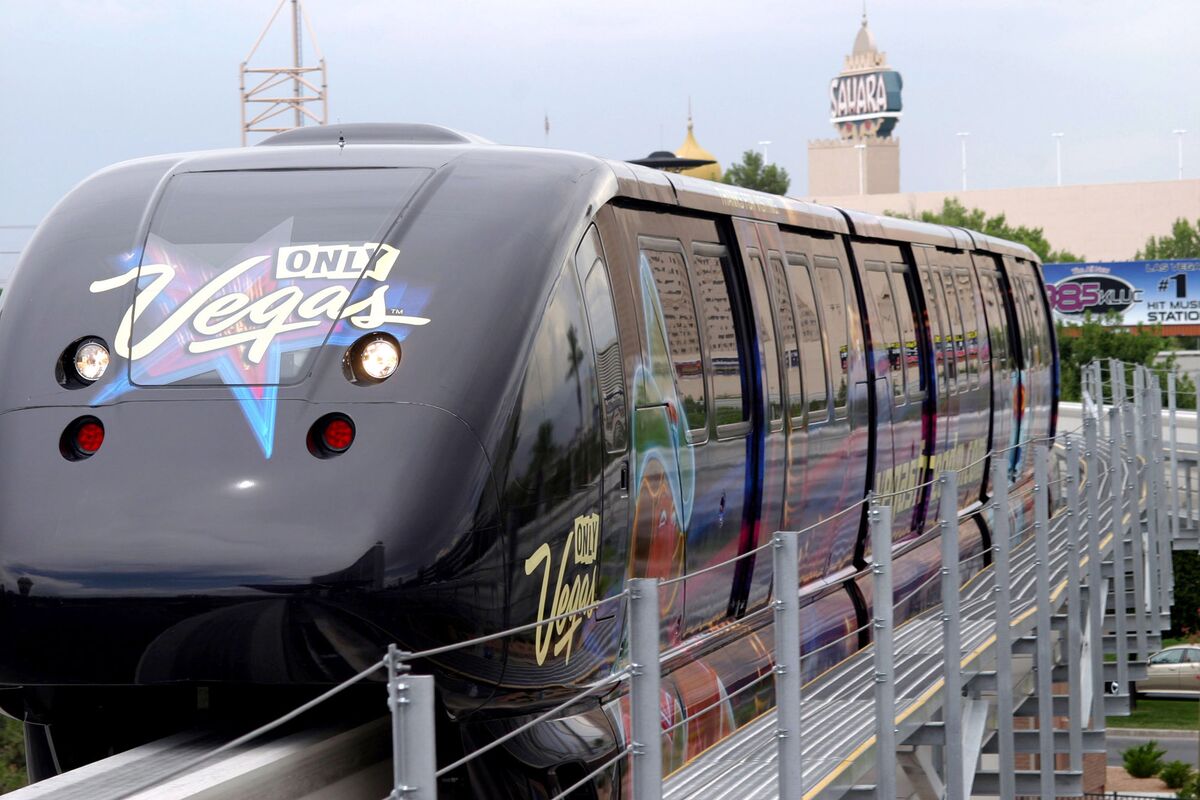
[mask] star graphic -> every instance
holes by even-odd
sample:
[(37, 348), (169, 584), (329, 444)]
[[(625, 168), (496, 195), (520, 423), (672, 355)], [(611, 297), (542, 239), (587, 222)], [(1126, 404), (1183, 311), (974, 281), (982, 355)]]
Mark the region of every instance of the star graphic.
[[(130, 359), (128, 373), (118, 375), (93, 399), (93, 406), (109, 402), (141, 386), (192, 385), (223, 385), (229, 387), (266, 459), (273, 453), (279, 385), (296, 384), (306, 377), (321, 345), (347, 347), (368, 331), (357, 318), (341, 319), (341, 310), (367, 298), (383, 286), (387, 309), (399, 309), (394, 315), (421, 325), (425, 320), (417, 316), (428, 303), (430, 291), (401, 282), (387, 282), (368, 276), (308, 277), (278, 277), (275, 262), (279, 248), (291, 246), (293, 220), (289, 219), (269, 230), (254, 241), (216, 258), (205, 251), (217, 248), (174, 244), (151, 233), (144, 250), (116, 259), (116, 267), (125, 273), (137, 263), (138, 275), (131, 343), (138, 342), (160, 326), (188, 316), (165, 341), (143, 356)], [(297, 300), (340, 285), (347, 290), (345, 301), (335, 315), (301, 316)], [(233, 314), (237, 321), (209, 336), (197, 328), (196, 315), (222, 302), (229, 307), (256, 309), (257, 313)], [(142, 294), (156, 279), (146, 265), (167, 265), (173, 272), (169, 282), (147, 302)], [(284, 329), (272, 335), (262, 357), (254, 358), (253, 340), (273, 318)], [(389, 321), (378, 327), (403, 342), (414, 325)], [(220, 285), (214, 285), (233, 268), (252, 259), (256, 263)], [(190, 310), (183, 307), (203, 293), (206, 300)], [(247, 299), (240, 306), (234, 296), (240, 294)]]

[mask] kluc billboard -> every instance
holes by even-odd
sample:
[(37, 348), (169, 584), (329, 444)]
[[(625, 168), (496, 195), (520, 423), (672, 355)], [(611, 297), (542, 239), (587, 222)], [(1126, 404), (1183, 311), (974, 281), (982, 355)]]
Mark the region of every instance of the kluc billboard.
[(1115, 262), (1052, 263), (1043, 265), (1048, 297), (1057, 318), (1069, 322), (1081, 322), (1086, 312), (1100, 318), (1110, 311), (1120, 312), (1122, 325), (1150, 325), (1155, 326), (1200, 325), (1200, 258)]

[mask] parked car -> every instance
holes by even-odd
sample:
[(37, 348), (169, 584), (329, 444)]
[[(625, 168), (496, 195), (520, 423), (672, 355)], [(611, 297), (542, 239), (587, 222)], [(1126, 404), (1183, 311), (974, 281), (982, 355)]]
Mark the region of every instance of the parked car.
[(1152, 655), (1147, 662), (1147, 679), (1137, 682), (1136, 686), (1138, 693), (1200, 693), (1200, 645), (1183, 644), (1169, 647)]

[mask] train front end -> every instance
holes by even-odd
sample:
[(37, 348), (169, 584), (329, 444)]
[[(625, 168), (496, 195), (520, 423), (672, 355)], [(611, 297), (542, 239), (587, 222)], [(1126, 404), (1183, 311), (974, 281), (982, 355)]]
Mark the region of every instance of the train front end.
[[(228, 687), (310, 687), (335, 684), (376, 661), (391, 641), (414, 650), (512, 626), (507, 601), (511, 568), (493, 465), (511, 415), (513, 368), (544, 295), (536, 288), (561, 258), (558, 241), (580, 210), (562, 199), (579, 178), (579, 162), (535, 159), (518, 169), (491, 148), (279, 146), (148, 159), (109, 168), (81, 184), (49, 214), (21, 259), (0, 317), (0, 706), (26, 723), (69, 729), (104, 712), (110, 730), (118, 705), (135, 717), (181, 686), (185, 703), (215, 703)], [(504, 671), (505, 648), (477, 647), (449, 659), (440, 687), (465, 708), (479, 705)], [(520, 229), (522, 217), (539, 221), (538, 234)]]

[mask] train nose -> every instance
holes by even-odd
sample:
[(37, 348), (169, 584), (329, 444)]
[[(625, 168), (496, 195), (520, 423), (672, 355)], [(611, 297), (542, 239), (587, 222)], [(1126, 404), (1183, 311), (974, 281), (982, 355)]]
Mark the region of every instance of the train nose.
[[(6, 642), (0, 662), (0, 681), (75, 682), (68, 666), (80, 660), (55, 657), (54, 641), (105, 638), (122, 654), (88, 666), (87, 682), (198, 679), (296, 680), (294, 664), (278, 663), (294, 646), (319, 661), (321, 648), (347, 655), (345, 669), (408, 632), (394, 606), (441, 575), (466, 586), (491, 560), (502, 561), (495, 486), (479, 441), (456, 416), (431, 406), (400, 404), (341, 405), (336, 409), (303, 401), (279, 401), (274, 452), (266, 458), (234, 403), (223, 401), (129, 402), (89, 412), (104, 425), (103, 442), (88, 459), (68, 459), (59, 445), (80, 409), (46, 408), (21, 410), (0, 416), (0, 446), (10, 457), (0, 478), (0, 634)], [(310, 441), (314, 423), (335, 412), (353, 423), (353, 442), (339, 454), (315, 452)], [(245, 676), (219, 655), (230, 648), (262, 657), (234, 659), (263, 673)], [(439, 595), (443, 609), (452, 612), (456, 596), (452, 590)], [(189, 651), (209, 654), (204, 658), (182, 658)]]

